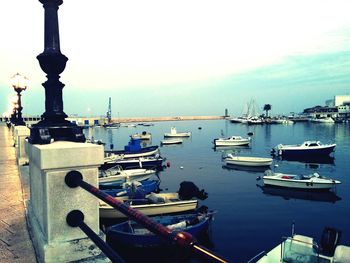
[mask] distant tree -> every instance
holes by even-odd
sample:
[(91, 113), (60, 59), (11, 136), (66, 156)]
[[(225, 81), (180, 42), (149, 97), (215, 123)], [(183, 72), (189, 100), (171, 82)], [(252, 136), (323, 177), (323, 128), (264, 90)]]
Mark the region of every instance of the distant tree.
[(271, 104), (265, 104), (263, 109), (266, 113), (266, 117), (268, 117), (268, 113), (271, 109), (272, 108)]

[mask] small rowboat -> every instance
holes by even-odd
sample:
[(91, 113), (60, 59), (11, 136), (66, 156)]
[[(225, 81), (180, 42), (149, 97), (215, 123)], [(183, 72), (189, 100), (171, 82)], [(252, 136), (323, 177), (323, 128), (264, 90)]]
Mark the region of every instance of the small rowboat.
[[(178, 193), (164, 193), (158, 194), (152, 193), (149, 195), (147, 195), (145, 199), (130, 199), (127, 197), (118, 197), (118, 199), (123, 201), (126, 204), (133, 208), (138, 210), (144, 214), (149, 216), (167, 214), (178, 213), (195, 210), (198, 204), (198, 200), (180, 200)], [(101, 218), (107, 218), (122, 219), (127, 218), (127, 216), (105, 203), (101, 201), (99, 210)]]
[(183, 142), (183, 140), (181, 139), (165, 139), (167, 140), (162, 140), (160, 141), (161, 145), (169, 145), (178, 144), (182, 144)]
[[(145, 248), (166, 246), (171, 244), (142, 226), (132, 221), (128, 221), (114, 225), (107, 229), (107, 233), (106, 234), (109, 240), (116, 243), (132, 247), (141, 247)], [(198, 213), (196, 214), (189, 214), (169, 216), (160, 216), (151, 218), (155, 221), (167, 227), (174, 233), (181, 231), (185, 231), (191, 234), (192, 236), (197, 237), (201, 234), (207, 233), (209, 229), (210, 224), (213, 219), (213, 213), (206, 213), (204, 214)]]
[(234, 165), (249, 166), (259, 167), (262, 166), (270, 166), (272, 163), (273, 159), (271, 158), (254, 157), (238, 156), (234, 156), (231, 154), (228, 155), (228, 156), (224, 158), (225, 163), (228, 164)]
[(331, 179), (321, 176), (317, 173), (312, 174), (308, 175), (295, 175), (291, 174), (275, 173), (268, 169), (263, 177), (263, 181), (265, 185), (292, 188), (314, 190), (328, 190), (334, 187), (342, 182), (335, 180)]

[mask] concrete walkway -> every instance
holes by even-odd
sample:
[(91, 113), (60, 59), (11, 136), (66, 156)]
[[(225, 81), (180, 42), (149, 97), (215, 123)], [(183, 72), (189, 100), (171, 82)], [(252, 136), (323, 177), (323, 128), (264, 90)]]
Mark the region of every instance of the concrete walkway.
[(19, 168), (16, 163), (15, 153), (15, 149), (13, 146), (13, 141), (11, 132), (4, 123), (0, 123), (0, 263), (15, 262), (23, 262), (28, 263), (37, 262), (36, 259), (34, 250), (27, 229), (25, 213), (25, 197), (23, 193), (20, 179)]

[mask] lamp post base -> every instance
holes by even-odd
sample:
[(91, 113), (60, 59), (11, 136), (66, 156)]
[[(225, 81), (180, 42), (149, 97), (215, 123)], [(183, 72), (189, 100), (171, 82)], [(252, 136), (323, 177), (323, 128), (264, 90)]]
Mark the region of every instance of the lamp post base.
[(82, 128), (68, 121), (64, 121), (61, 123), (49, 123), (42, 121), (30, 127), (30, 135), (28, 139), (29, 143), (34, 144), (48, 144), (54, 141), (62, 141), (81, 142), (86, 142), (85, 136), (82, 131)]

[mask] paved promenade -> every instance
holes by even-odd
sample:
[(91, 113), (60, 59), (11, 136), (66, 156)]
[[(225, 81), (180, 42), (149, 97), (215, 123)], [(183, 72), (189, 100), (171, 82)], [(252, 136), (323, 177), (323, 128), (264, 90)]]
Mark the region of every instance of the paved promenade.
[(5, 124), (0, 123), (0, 201), (0, 263), (15, 262), (23, 262), (27, 263), (36, 262), (35, 254), (27, 229), (25, 213), (25, 198), (23, 194), (19, 172), (19, 168), (16, 163), (15, 153), (15, 149), (12, 144), (13, 144), (12, 134)]

